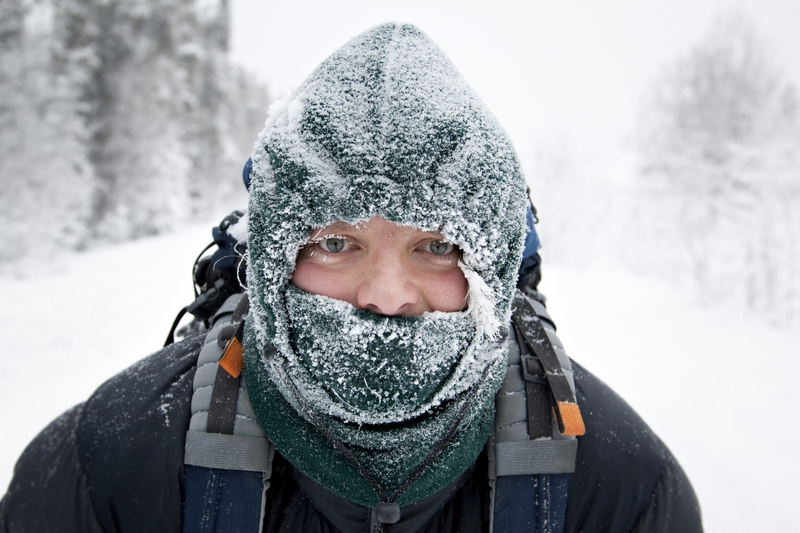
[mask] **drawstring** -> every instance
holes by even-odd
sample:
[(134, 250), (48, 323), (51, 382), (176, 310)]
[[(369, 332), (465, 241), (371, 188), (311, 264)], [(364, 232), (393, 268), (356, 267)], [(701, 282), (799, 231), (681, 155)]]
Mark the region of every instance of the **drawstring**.
[(400, 506), (396, 502), (411, 486), (423, 476), (450, 442), (455, 434), (469, 407), (488, 376), (491, 365), (485, 368), (479, 381), (470, 389), (443, 438), (391, 496), (387, 497), (385, 492), (373, 475), (360, 463), (344, 442), (334, 436), (330, 430), (316, 417), (313, 411), (296, 387), (283, 368), (283, 359), (272, 343), (267, 342), (264, 348), (264, 355), (278, 376), (314, 426), (342, 455), (349, 464), (354, 467), (370, 486), (381, 501), (374, 510), (378, 523), (378, 533), (391, 533), (393, 524), (400, 520)]

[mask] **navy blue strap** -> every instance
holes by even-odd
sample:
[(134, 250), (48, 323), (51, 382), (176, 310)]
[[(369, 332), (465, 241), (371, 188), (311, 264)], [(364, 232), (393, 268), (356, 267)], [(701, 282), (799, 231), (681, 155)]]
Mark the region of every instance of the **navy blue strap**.
[(189, 465), (185, 465), (185, 496), (183, 533), (220, 533), (227, 532), (260, 533), (262, 524), (262, 505), (266, 487), (262, 473), (237, 470), (227, 470)]
[(536, 475), (504, 476), (498, 477), (495, 483), (494, 513), (492, 533), (564, 533), (566, 506), (570, 474), (540, 474)]

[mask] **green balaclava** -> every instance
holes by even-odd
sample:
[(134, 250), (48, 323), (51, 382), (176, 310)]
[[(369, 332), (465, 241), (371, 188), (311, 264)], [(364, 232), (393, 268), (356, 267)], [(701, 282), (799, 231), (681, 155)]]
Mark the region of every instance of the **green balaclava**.
[[(245, 332), (245, 372), (250, 399), (260, 423), (281, 454), (313, 480), (330, 490), (366, 507), (393, 500), (404, 506), (434, 493), (456, 480), (474, 461), (485, 444), (493, 423), (494, 396), (505, 374), (507, 345), (505, 334), (525, 235), (526, 193), (519, 162), (507, 135), (443, 54), (421, 31), (411, 25), (388, 23), (359, 35), (329, 57), (288, 97), (273, 105), (252, 157), (248, 242), (248, 294), (252, 305)], [(460, 266), (469, 284), (467, 310), (454, 313), (433, 312), (417, 317), (390, 317), (359, 310), (348, 303), (308, 293), (290, 284), (297, 255), (312, 231), (338, 221), (355, 224), (377, 217), (425, 231), (437, 231), (462, 251)]]

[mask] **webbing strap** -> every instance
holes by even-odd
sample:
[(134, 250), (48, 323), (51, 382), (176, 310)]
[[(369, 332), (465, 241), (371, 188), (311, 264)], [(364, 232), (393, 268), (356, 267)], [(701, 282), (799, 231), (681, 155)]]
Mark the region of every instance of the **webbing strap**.
[(545, 437), (551, 437), (552, 433), (551, 415), (552, 411), (550, 391), (543, 367), (535, 356), (516, 325), (513, 326), (520, 352), (520, 361), (525, 387), (528, 435), (530, 439), (539, 439)]
[(512, 304), (512, 319), (517, 329), (525, 342), (533, 351), (541, 364), (555, 402), (554, 409), (560, 433), (567, 435), (583, 435), (585, 431), (583, 420), (573, 392), (559, 360), (543, 326), (530, 302), (521, 292), (517, 291)]
[(212, 393), (208, 414), (207, 430), (209, 433), (232, 434), (234, 429), (235, 418), (239, 387), (239, 378), (231, 376), (224, 368), (218, 366)]
[(577, 448), (577, 440), (573, 439), (566, 440), (538, 440), (503, 442), (495, 443), (495, 467), (497, 476), (506, 476), (540, 474), (553, 474), (570, 473), (574, 471)]
[(187, 431), (186, 435), (185, 454), (184, 464), (213, 468), (261, 472), (270, 475), (275, 449), (271, 442), (266, 438)]
[(234, 428), (239, 388), (239, 383), (243, 362), (243, 342), (244, 318), (249, 308), (249, 302), (246, 294), (241, 297), (234, 310), (232, 320), (234, 326), (233, 335), (228, 341), (225, 349), (219, 361), (209, 407), (207, 429), (208, 433), (233, 434)]

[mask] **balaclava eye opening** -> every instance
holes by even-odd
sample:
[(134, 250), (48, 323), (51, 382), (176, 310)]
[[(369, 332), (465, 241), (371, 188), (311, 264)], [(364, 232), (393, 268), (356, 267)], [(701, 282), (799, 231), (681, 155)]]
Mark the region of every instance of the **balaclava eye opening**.
[[(355, 502), (371, 506), (384, 499), (323, 432), (335, 436), (389, 495), (404, 484), (424, 461), (430, 461), (422, 476), (398, 497), (401, 504), (412, 503), (448, 485), (470, 466), (486, 442), (493, 422), (493, 399), (505, 372), (506, 343), (501, 330), (507, 322), (525, 237), (526, 193), (520, 165), (506, 134), (442, 53), (423, 33), (411, 25), (383, 24), (355, 38), (323, 62), (291, 96), (273, 105), (252, 157), (248, 243), (248, 293), (252, 304), (245, 335), (247, 388), (258, 419), (277, 449), (296, 467), (323, 486)], [(427, 313), (421, 317), (385, 317), (359, 310), (343, 302), (305, 292), (290, 284), (296, 257), (311, 231), (341, 221), (353, 224), (376, 217), (427, 231), (437, 231), (462, 250), (461, 266), (469, 285), (469, 310), (457, 313)], [(431, 450), (440, 442), (443, 449), (432, 461)]]

